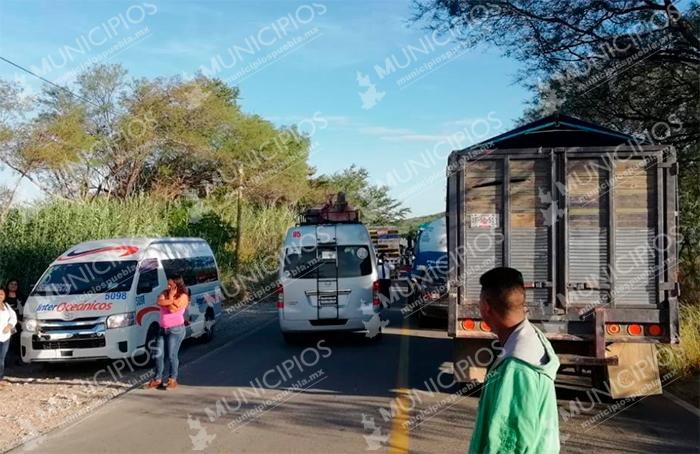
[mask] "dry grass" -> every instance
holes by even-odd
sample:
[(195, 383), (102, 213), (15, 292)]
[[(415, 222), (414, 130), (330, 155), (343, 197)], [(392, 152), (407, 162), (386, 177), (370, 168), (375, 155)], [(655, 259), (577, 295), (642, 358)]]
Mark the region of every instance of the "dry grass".
[(700, 304), (681, 304), (680, 309), (680, 334), (681, 340), (679, 344), (675, 345), (665, 345), (660, 348), (660, 363), (664, 369), (662, 373), (671, 373), (676, 377), (686, 377), (700, 373)]

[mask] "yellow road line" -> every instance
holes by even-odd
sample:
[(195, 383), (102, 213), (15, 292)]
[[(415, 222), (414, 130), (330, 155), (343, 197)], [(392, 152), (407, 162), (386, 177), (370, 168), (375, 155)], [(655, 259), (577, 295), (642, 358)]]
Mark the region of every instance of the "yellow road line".
[(407, 327), (407, 321), (405, 318), (403, 324), (401, 331), (398, 371), (396, 404), (397, 412), (393, 419), (392, 424), (389, 441), (389, 454), (401, 454), (408, 453), (409, 443), (408, 421), (410, 406), (410, 399), (407, 397), (409, 392), (408, 382), (409, 348), (409, 331)]

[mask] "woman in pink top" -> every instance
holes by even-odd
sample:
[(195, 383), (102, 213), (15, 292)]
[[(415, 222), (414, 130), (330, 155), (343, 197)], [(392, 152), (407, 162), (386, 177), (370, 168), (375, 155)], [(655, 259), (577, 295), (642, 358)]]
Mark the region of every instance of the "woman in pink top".
[[(189, 303), (189, 297), (188, 292), (181, 278), (170, 278), (168, 282), (168, 288), (157, 298), (157, 303), (160, 307), (160, 334), (157, 340), (155, 352), (155, 377), (145, 386), (149, 388), (172, 389), (177, 386), (179, 359), (179, 348), (186, 335), (184, 315)], [(167, 384), (163, 382), (166, 356), (169, 364), (169, 371)]]

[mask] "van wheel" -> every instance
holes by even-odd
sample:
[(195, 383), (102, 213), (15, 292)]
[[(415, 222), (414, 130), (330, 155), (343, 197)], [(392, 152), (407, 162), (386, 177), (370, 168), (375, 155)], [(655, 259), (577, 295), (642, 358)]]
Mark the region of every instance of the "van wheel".
[(152, 367), (154, 364), (155, 345), (159, 330), (159, 324), (154, 323), (149, 326), (146, 338), (145, 345), (146, 352), (140, 355), (137, 360), (137, 364), (141, 365), (145, 368)]
[(215, 318), (213, 310), (210, 308), (208, 308), (205, 314), (205, 318), (204, 331), (203, 335), (201, 337), (202, 343), (207, 343), (211, 342), (214, 337), (215, 331)]
[(202, 342), (205, 343), (209, 343), (213, 340), (215, 332), (215, 323), (211, 322), (205, 322), (205, 326), (203, 335), (201, 337)]
[(370, 343), (375, 343), (380, 342), (383, 336), (383, 331), (381, 327), (380, 327), (378, 331), (374, 336), (370, 337), (366, 337), (366, 334), (365, 336), (366, 340)]

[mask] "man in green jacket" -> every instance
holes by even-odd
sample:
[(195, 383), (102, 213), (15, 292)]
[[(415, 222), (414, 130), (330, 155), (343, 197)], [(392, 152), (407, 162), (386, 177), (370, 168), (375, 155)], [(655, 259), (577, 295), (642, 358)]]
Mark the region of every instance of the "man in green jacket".
[(543, 334), (526, 319), (526, 295), (521, 272), (511, 268), (502, 267), (492, 269), (481, 276), (480, 310), (483, 320), (487, 322), (499, 339), (502, 349), (488, 372), (482, 391), (475, 426), (469, 448), (469, 453), (532, 453), (543, 454), (559, 452), (559, 436), (557, 404), (554, 383), (559, 361), (550, 344)]

